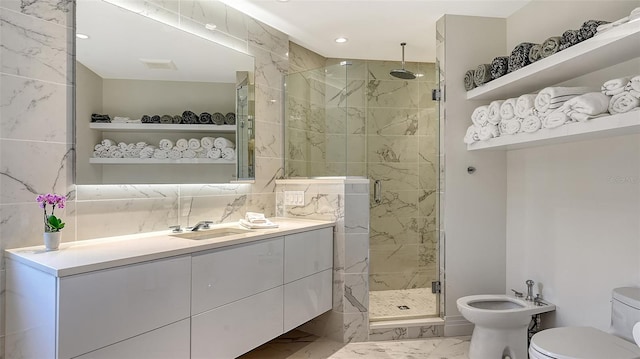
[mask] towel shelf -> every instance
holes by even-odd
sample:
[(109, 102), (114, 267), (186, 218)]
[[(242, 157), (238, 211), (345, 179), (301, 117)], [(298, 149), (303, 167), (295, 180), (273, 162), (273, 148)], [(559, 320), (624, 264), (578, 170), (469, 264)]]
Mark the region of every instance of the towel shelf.
[(157, 159), (151, 158), (147, 159), (135, 158), (90, 158), (89, 162), (92, 164), (115, 165), (146, 164), (152, 165), (159, 164), (204, 164), (227, 165), (234, 165), (236, 164), (235, 160), (212, 159), (198, 158), (189, 159), (183, 158), (177, 160), (167, 159)]
[(635, 110), (627, 113), (596, 118), (585, 122), (578, 122), (566, 124), (556, 128), (544, 128), (532, 133), (520, 133), (513, 135), (507, 135), (498, 137), (485, 141), (476, 142), (468, 145), (467, 148), (469, 151), (476, 150), (510, 150), (576, 141), (582, 140), (640, 133), (640, 110)]
[(536, 92), (542, 88), (562, 82), (594, 71), (603, 68), (615, 65), (640, 56), (640, 19), (613, 28), (605, 32), (513, 72), (491, 81), (467, 92), (467, 100), (493, 100), (504, 99), (528, 93)]
[(96, 130), (115, 132), (186, 132), (204, 132), (227, 133), (236, 133), (236, 125), (214, 125), (208, 124), (204, 125), (190, 124), (152, 124), (130, 123), (91, 123), (89, 128)]

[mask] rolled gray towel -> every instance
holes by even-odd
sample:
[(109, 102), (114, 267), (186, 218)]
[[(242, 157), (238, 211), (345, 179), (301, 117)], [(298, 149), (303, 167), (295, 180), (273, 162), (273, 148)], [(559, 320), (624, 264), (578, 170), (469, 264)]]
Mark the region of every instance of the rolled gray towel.
[(174, 124), (178, 124), (182, 123), (182, 120), (183, 122), (182, 116), (178, 115), (174, 115), (172, 118), (172, 123)]
[(529, 55), (531, 47), (535, 45), (534, 43), (524, 42), (519, 44), (513, 49), (509, 58), (508, 71), (512, 72), (530, 64)]
[(152, 123), (152, 120), (150, 116), (148, 115), (143, 115), (141, 119), (141, 122), (144, 123)]
[(542, 57), (541, 53), (542, 47), (543, 46), (539, 44), (535, 44), (535, 45), (531, 47), (529, 54), (529, 61), (532, 63), (537, 61), (541, 59)]
[(491, 65), (491, 75), (493, 79), (496, 79), (508, 73), (508, 63), (509, 57), (505, 56), (500, 56), (493, 59)]
[(225, 115), (225, 124), (228, 125), (235, 125), (236, 123), (236, 117), (235, 113), (231, 112), (230, 112)]
[(581, 28), (580, 29), (580, 33), (583, 40), (589, 39), (590, 38), (594, 36), (597, 32), (597, 27), (604, 24), (608, 24), (609, 22), (608, 21), (598, 20), (589, 20), (585, 22), (584, 22)]
[(492, 80), (491, 69), (491, 65), (489, 64), (481, 64), (476, 68), (474, 76), (474, 82), (476, 86), (480, 86)]
[(219, 112), (217, 112), (212, 115), (212, 120), (215, 125), (224, 125), (224, 122), (225, 118), (223, 114)]
[(168, 115), (164, 115), (160, 117), (160, 123), (165, 124), (170, 124), (174, 121), (173, 120), (172, 116)]
[(187, 110), (183, 112), (182, 116), (183, 120), (183, 123), (188, 124), (197, 124), (198, 122), (198, 117), (194, 112)]
[(160, 119), (162, 118), (158, 115), (155, 115), (151, 117), (151, 123), (161, 123)]
[(547, 39), (543, 42), (541, 50), (541, 54), (542, 58), (545, 58), (554, 54), (560, 50), (561, 41), (562, 37), (558, 36), (554, 36)]
[(475, 84), (474, 80), (475, 70), (468, 70), (465, 74), (464, 80), (464, 84), (465, 90), (469, 91), (476, 87)]
[(579, 30), (566, 30), (562, 35), (561, 46), (561, 50), (574, 45), (582, 41), (583, 40)]
[(212, 117), (212, 115), (211, 114), (207, 112), (204, 112), (200, 114), (199, 121), (200, 124), (213, 124)]

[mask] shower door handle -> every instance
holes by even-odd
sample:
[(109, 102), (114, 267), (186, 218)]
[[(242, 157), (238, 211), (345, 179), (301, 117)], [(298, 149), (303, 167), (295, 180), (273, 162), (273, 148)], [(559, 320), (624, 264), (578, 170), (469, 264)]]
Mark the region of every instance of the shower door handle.
[(378, 204), (381, 203), (381, 184), (382, 184), (381, 180), (375, 180), (374, 183), (374, 202)]

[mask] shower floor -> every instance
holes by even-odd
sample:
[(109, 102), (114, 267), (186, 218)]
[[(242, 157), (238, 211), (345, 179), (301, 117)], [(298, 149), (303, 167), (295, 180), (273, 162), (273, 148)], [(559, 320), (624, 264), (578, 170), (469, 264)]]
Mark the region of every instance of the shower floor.
[(409, 319), (437, 316), (437, 295), (432, 293), (430, 288), (412, 288), (414, 289), (371, 291), (369, 294), (369, 321), (375, 321)]

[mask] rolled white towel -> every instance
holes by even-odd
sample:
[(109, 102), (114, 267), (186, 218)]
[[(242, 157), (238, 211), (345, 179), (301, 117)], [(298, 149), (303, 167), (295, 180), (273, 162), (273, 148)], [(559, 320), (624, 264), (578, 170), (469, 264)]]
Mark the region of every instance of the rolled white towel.
[(628, 77), (622, 77), (606, 81), (601, 87), (601, 92), (606, 95), (612, 96), (620, 93), (624, 91), (626, 86), (629, 82), (630, 78)]
[(499, 124), (501, 119), (500, 111), (501, 105), (506, 101), (502, 100), (495, 100), (490, 103), (488, 107), (487, 114), (487, 118), (488, 122), (494, 125), (498, 125)]
[(101, 151), (99, 155), (100, 158), (109, 158), (110, 156), (110, 152), (106, 149), (102, 151)]
[(222, 149), (222, 151), (221, 158), (230, 161), (235, 159), (235, 149), (229, 147)]
[(466, 134), (463, 140), (465, 144), (470, 144), (476, 142), (480, 140), (478, 136), (478, 127), (472, 124), (468, 128), (466, 132)]
[(568, 115), (562, 111), (556, 110), (546, 116), (542, 119), (542, 127), (547, 128), (555, 128), (560, 126), (570, 121), (570, 119)]
[(113, 123), (127, 123), (131, 121), (132, 120), (128, 117), (114, 116), (112, 120), (110, 121)]
[(132, 150), (130, 153), (132, 158), (138, 158), (140, 157), (141, 149), (135, 148), (137, 149)]
[(481, 127), (478, 136), (481, 141), (485, 141), (495, 137), (499, 137), (500, 133), (499, 132), (498, 126), (489, 123), (484, 126)]
[(568, 115), (573, 121), (585, 121), (599, 116), (608, 111), (611, 96), (606, 95), (601, 92), (590, 92), (573, 98), (564, 103), (559, 109), (561, 111)]
[(127, 143), (126, 150), (130, 152), (131, 151), (132, 151), (138, 147), (135, 146), (137, 145), (133, 143), (129, 143), (128, 145)]
[(631, 78), (625, 87), (625, 90), (629, 92), (631, 95), (635, 97), (640, 98), (640, 75)]
[(519, 132), (521, 128), (521, 122), (520, 120), (516, 118), (506, 120), (502, 120), (499, 125), (499, 130), (502, 136), (503, 135), (513, 135)]
[(101, 143), (103, 146), (108, 147), (115, 146), (116, 144), (113, 140), (109, 139), (103, 139), (101, 142)]
[(522, 130), (527, 133), (532, 133), (537, 131), (541, 128), (542, 124), (542, 123), (539, 117), (534, 115), (530, 115), (523, 119), (522, 124)]
[(201, 145), (204, 149), (208, 150), (214, 147), (214, 138), (212, 137), (203, 137), (201, 140)]
[(140, 151), (140, 158), (152, 158), (155, 150), (156, 150), (155, 146), (148, 145)]
[(516, 101), (515, 112), (515, 116), (523, 119), (528, 116), (533, 114), (535, 100), (537, 95), (535, 94), (526, 94), (518, 97)]
[(195, 151), (190, 149), (185, 149), (187, 150), (182, 151), (182, 157), (184, 158), (193, 159), (191, 158), (196, 158), (196, 153)]
[(124, 142), (119, 142), (117, 145), (120, 150), (125, 151), (127, 148), (128, 144)]
[(235, 148), (235, 144), (231, 141), (223, 137), (216, 137), (214, 141), (214, 147), (221, 149), (227, 148), (227, 147), (231, 148)]
[(640, 98), (633, 96), (629, 91), (625, 91), (621, 93), (613, 96), (612, 96), (609, 103), (608, 109), (609, 113), (614, 114), (626, 113), (640, 106)]
[(174, 160), (176, 160), (182, 158), (182, 152), (175, 147), (168, 151), (168, 158)]
[(562, 106), (562, 104), (572, 98), (588, 92), (598, 91), (589, 87), (546, 87), (538, 93), (535, 99), (534, 105), (540, 116), (544, 116), (552, 112), (556, 109)]
[(153, 158), (156, 159), (167, 159), (168, 157), (168, 151), (163, 149), (155, 149), (153, 153)]
[(95, 150), (94, 149), (92, 156), (94, 158), (100, 158), (101, 151)]
[(173, 141), (172, 141), (168, 139), (161, 139), (159, 142), (159, 149), (167, 151), (171, 150), (174, 146)]
[(485, 125), (488, 121), (488, 106), (485, 105), (475, 108), (471, 116), (471, 119), (472, 123), (478, 127), (481, 127)]
[(514, 118), (515, 116), (515, 110), (517, 98), (511, 98), (506, 100), (501, 104), (500, 109), (500, 116), (501, 120), (510, 120)]
[(188, 140), (188, 148), (192, 150), (195, 150), (201, 147), (201, 143), (199, 139), (193, 138), (192, 138)]
[(99, 143), (94, 146), (94, 150), (100, 152), (106, 149), (106, 148), (103, 144)]
[(123, 158), (124, 156), (123, 152), (121, 150), (117, 149), (116, 149), (112, 151), (108, 151), (110, 159), (111, 158)]
[(213, 159), (217, 159), (221, 158), (221, 154), (222, 154), (220, 149), (215, 147), (207, 151), (207, 158)]
[(137, 147), (135, 148), (141, 149), (145, 148), (148, 144), (146, 142), (142, 141), (138, 142), (137, 142), (135, 146)]
[(183, 151), (189, 148), (189, 142), (187, 139), (181, 138), (176, 141), (175, 148), (176, 146), (178, 150)]

